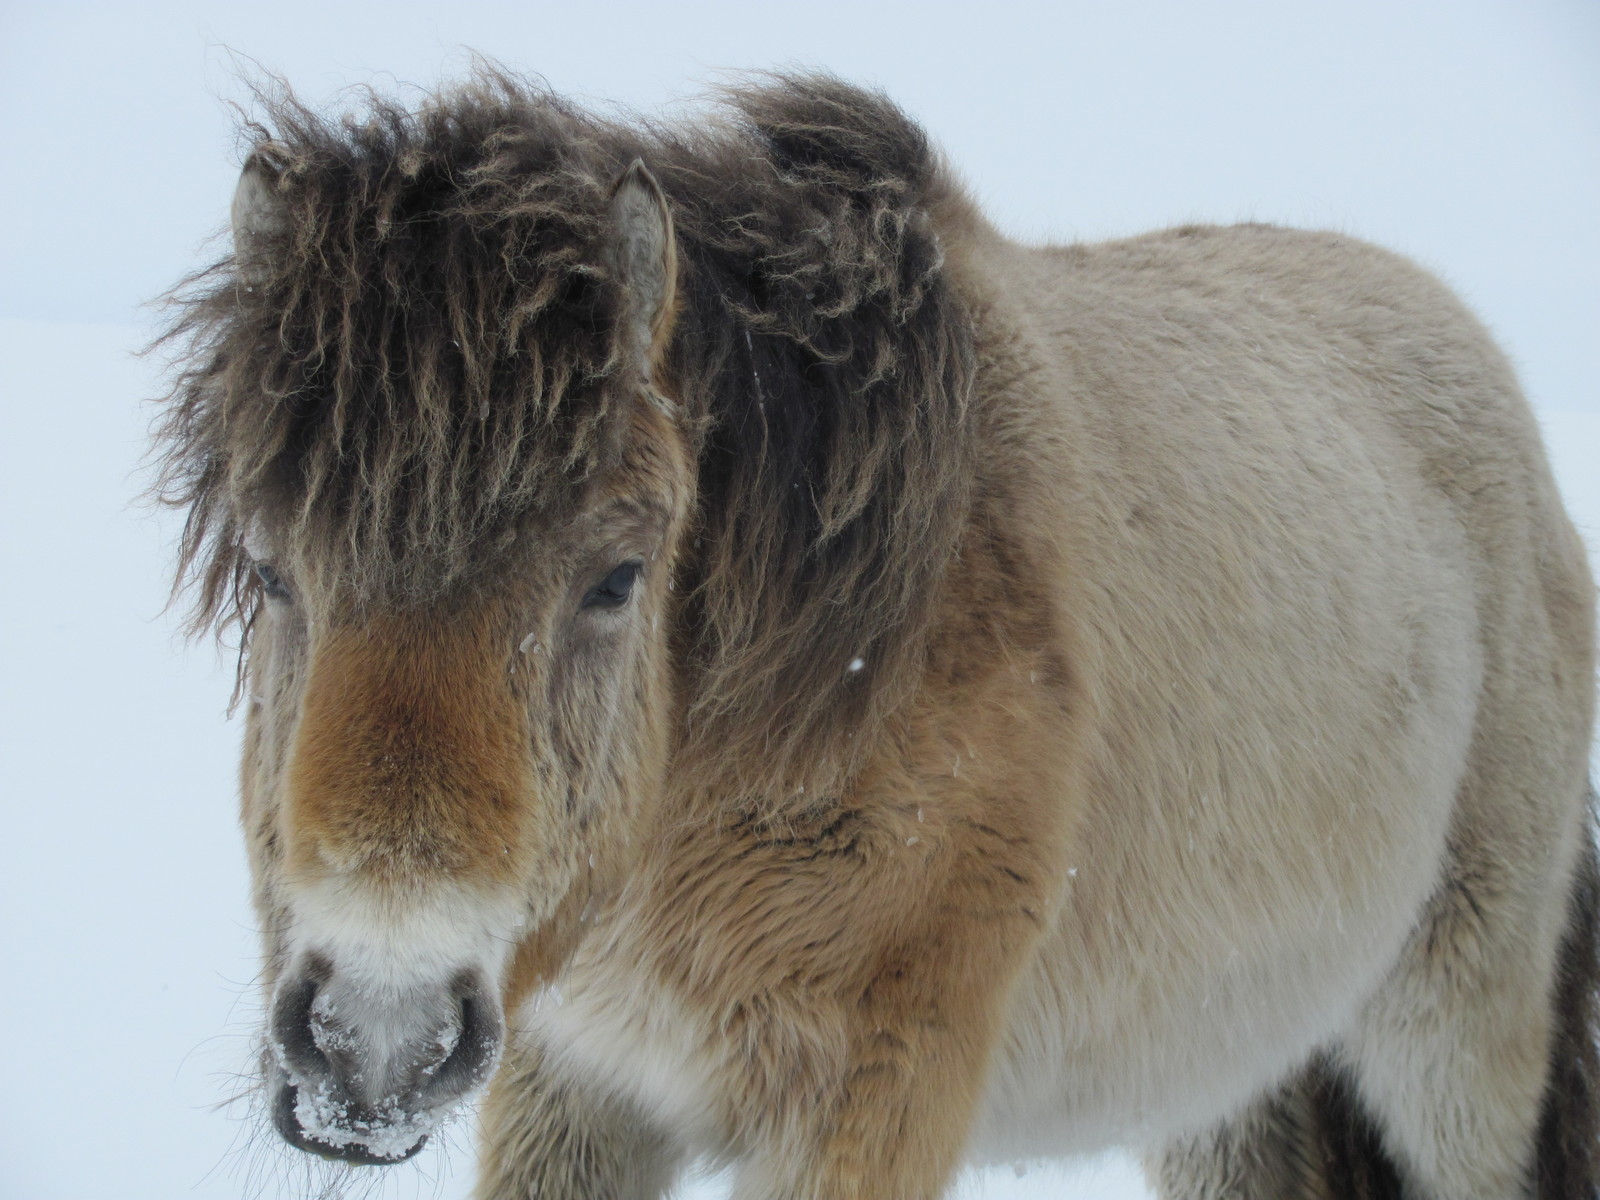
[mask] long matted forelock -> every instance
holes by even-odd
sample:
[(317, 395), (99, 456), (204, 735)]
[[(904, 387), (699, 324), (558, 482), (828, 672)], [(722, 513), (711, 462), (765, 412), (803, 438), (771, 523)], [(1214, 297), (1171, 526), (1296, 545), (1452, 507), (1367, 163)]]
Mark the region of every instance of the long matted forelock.
[(609, 189), (628, 161), (641, 156), (667, 191), (677, 229), (683, 305), (668, 364), (699, 465), (697, 539), (685, 572), (692, 596), (681, 648), (693, 678), (691, 739), (763, 763), (767, 780), (811, 778), (849, 768), (846, 731), (869, 726), (902, 696), (966, 513), (972, 347), (968, 316), (946, 283), (928, 210), (951, 192), (920, 131), (885, 99), (822, 77), (773, 78), (727, 92), (721, 119), (675, 128), (601, 120), (509, 75), (487, 71), (415, 112), (373, 96), (359, 115), (338, 120), (312, 113), (284, 90), (263, 98), (264, 120), (249, 132), (284, 219), (248, 254), (228, 258), (192, 279), (168, 334), (189, 346), (161, 427), (162, 498), (189, 511), (180, 574), (198, 583), (197, 625), (248, 619), (254, 598), (244, 541), (253, 530), (282, 552), (327, 565), (355, 595), (422, 601), (469, 577), (498, 533), (532, 508), (556, 512), (619, 452), (626, 413), (615, 388), (617, 287), (605, 265)]
[(163, 426), (163, 495), (191, 512), (182, 558), (200, 579), (199, 622), (217, 619), (239, 590), (224, 585), (242, 569), (248, 531), (293, 557), (334, 562), (353, 591), (394, 596), (443, 588), (467, 571), (484, 536), (602, 463), (617, 434), (600, 384), (615, 368), (608, 333), (613, 296), (594, 246), (601, 235), (605, 183), (582, 164), (591, 131), (583, 118), (546, 93), (515, 91), (505, 80), (485, 80), (417, 113), (374, 97), (360, 119), (330, 120), (309, 111), (285, 91), (264, 99), (269, 120), (249, 129), (282, 224), (258, 236), (252, 249), (204, 271), (183, 296), (169, 336), (189, 338), (188, 367), (177, 379)]

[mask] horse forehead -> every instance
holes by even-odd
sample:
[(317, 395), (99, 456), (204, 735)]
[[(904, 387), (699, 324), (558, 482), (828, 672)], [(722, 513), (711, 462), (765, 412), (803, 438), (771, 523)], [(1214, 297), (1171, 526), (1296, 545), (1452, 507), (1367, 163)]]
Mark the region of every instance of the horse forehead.
[(398, 612), (367, 613), (335, 623), (314, 640), (306, 701), (308, 716), (328, 715), (348, 724), (359, 707), (369, 709), (368, 723), (399, 713), (409, 722), (445, 723), (468, 711), (477, 722), (490, 713), (508, 720), (513, 714), (507, 677), (506, 627), (496, 604), (487, 599), (476, 602)]
[[(559, 572), (610, 542), (638, 538), (653, 542), (672, 534), (692, 504), (696, 487), (696, 466), (685, 434), (669, 415), (641, 402), (631, 422), (630, 436), (618, 460), (508, 511), (472, 535), (423, 540), (399, 550), (385, 549), (381, 538), (352, 542), (332, 520), (303, 533), (294, 528), (297, 511), (253, 514), (245, 518), (245, 551), (254, 559), (271, 561), (278, 545), (317, 567), (318, 584), (334, 607), (348, 614), (347, 624), (365, 623), (369, 612), (390, 610), (369, 623), (388, 638), (426, 633), (440, 621), (458, 622), (458, 611), (491, 608), (511, 592), (525, 596), (526, 576)], [(395, 523), (426, 527), (430, 513), (415, 510), (427, 500), (404, 495), (395, 509)], [(446, 610), (443, 618), (407, 616), (431, 607)]]

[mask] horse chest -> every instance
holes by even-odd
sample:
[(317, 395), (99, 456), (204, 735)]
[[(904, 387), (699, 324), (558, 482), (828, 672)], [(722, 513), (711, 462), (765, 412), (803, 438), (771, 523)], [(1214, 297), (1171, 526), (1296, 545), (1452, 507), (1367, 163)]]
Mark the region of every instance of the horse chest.
[(628, 1097), (656, 1123), (687, 1141), (709, 1147), (719, 1142), (711, 1062), (706, 1051), (707, 1033), (693, 1012), (658, 984), (639, 977), (614, 962), (590, 960), (576, 964), (559, 982), (524, 1005), (525, 1025), (560, 1067), (575, 1078), (603, 1082), (620, 1095)]

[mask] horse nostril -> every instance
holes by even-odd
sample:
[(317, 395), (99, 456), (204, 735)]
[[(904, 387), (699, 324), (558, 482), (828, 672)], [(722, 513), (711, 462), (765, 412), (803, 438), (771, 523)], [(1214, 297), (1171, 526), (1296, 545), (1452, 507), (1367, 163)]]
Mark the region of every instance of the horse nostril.
[(431, 1078), (424, 1089), (437, 1103), (464, 1094), (483, 1082), (497, 1058), (501, 1039), (501, 1023), (497, 1005), (474, 984), (457, 985), (462, 989), (458, 998), (459, 1024), (454, 1044), (440, 1063), (430, 1072)]
[(273, 1008), (270, 1029), (274, 1045), (284, 1065), (292, 1074), (304, 1078), (324, 1076), (331, 1072), (331, 1065), (319, 1038), (313, 1012), (321, 983), (315, 975), (307, 974), (293, 984), (282, 987)]

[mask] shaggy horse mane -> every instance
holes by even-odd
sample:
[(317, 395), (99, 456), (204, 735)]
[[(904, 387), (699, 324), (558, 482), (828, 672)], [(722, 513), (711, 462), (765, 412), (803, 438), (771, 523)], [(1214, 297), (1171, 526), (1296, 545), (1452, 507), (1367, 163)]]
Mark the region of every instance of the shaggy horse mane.
[(768, 77), (726, 90), (715, 118), (673, 126), (599, 118), (524, 80), (490, 69), (414, 111), (375, 95), (344, 118), (318, 115), (282, 88), (261, 92), (262, 120), (247, 127), (250, 152), (285, 219), (179, 288), (167, 338), (187, 347), (159, 430), (161, 499), (189, 510), (178, 579), (196, 585), (195, 627), (249, 625), (260, 598), (245, 540), (252, 535), (331, 571), (351, 595), (389, 604), (425, 603), (465, 584), (528, 514), (555, 520), (616, 462), (627, 422), (613, 379), (624, 367), (614, 333), (623, 296), (605, 255), (610, 187), (632, 159), (643, 159), (670, 198), (678, 239), (681, 309), (665, 370), (698, 463), (698, 507), (679, 586), (688, 592), (678, 650), (690, 676), (689, 738), (720, 759), (761, 760), (764, 791), (849, 770), (851, 738), (901, 700), (920, 657), (939, 581), (959, 539), (970, 496), (969, 398), (974, 367), (970, 318), (948, 284), (930, 211), (955, 193), (920, 130), (885, 98), (821, 76)]

